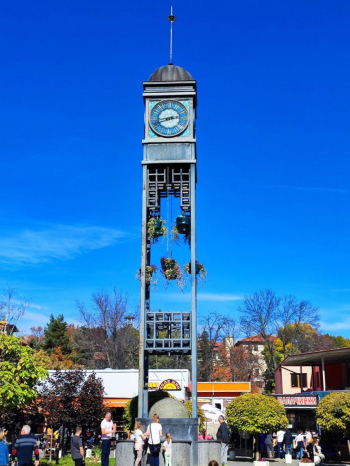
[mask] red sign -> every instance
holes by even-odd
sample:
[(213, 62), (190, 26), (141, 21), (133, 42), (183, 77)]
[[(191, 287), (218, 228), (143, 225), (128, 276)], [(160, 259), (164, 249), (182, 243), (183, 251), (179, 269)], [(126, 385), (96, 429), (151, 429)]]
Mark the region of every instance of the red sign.
[(318, 397), (316, 396), (303, 396), (299, 395), (295, 396), (287, 395), (288, 396), (275, 395), (278, 401), (286, 407), (316, 407), (318, 404)]

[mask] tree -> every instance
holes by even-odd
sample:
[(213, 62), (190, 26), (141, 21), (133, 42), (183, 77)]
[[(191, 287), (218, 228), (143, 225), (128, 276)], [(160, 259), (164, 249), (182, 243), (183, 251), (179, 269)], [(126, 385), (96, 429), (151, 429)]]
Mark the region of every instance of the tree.
[(28, 302), (24, 299), (19, 296), (14, 288), (7, 286), (0, 296), (0, 319), (10, 325), (10, 328), (6, 325), (2, 327), (3, 334), (4, 333), (12, 334), (15, 329), (17, 324), (20, 319), (25, 313), (28, 307)]
[(36, 365), (33, 357), (33, 353), (31, 348), (22, 344), (21, 338), (0, 334), (0, 414), (7, 410), (15, 408), (23, 409), (26, 406), (30, 405), (37, 396), (37, 392), (35, 388), (40, 379), (44, 379), (47, 373), (45, 369), (39, 365)]
[(345, 338), (341, 336), (334, 336), (327, 334), (323, 335), (334, 342), (336, 348), (350, 347), (350, 338)]
[(93, 349), (93, 353), (103, 353), (106, 358), (105, 360), (108, 367), (115, 369), (136, 368), (138, 364), (138, 355), (139, 333), (134, 327), (126, 322), (125, 318), (129, 315), (127, 297), (114, 288), (111, 295), (104, 291), (100, 291), (92, 295), (92, 305), (90, 310), (86, 308), (84, 304), (79, 302), (77, 304), (84, 326), (88, 331), (88, 343)]
[(39, 387), (40, 399), (39, 403), (40, 407), (46, 414), (48, 424), (56, 428), (62, 425), (72, 428), (73, 426), (80, 425), (84, 427), (97, 427), (103, 414), (103, 398), (104, 390), (102, 380), (96, 377), (94, 373), (87, 375), (84, 371), (80, 370), (66, 371), (56, 370), (54, 374), (50, 375), (45, 382)]
[(60, 347), (63, 354), (67, 355), (71, 353), (72, 349), (70, 342), (69, 336), (67, 333), (67, 324), (64, 319), (63, 315), (60, 315), (56, 318), (51, 314), (49, 322), (45, 328), (44, 333), (45, 337), (44, 344), (44, 349), (51, 353), (53, 352), (55, 348)]
[[(197, 406), (197, 415), (199, 422), (199, 432), (202, 432), (205, 427), (205, 423), (207, 420), (207, 419), (204, 412), (200, 406), (198, 404)], [(188, 402), (187, 400), (184, 404), (188, 411), (189, 415), (189, 417), (192, 417), (192, 402), (190, 399)]]
[(198, 375), (199, 380), (209, 381), (213, 380), (213, 370), (215, 363), (215, 350), (218, 342), (220, 342), (226, 337), (231, 337), (233, 341), (236, 327), (236, 323), (234, 319), (217, 313), (218, 312), (210, 312), (207, 316), (203, 317), (200, 321), (202, 332), (198, 338), (199, 342), (198, 358), (201, 362)]
[(278, 402), (275, 398), (257, 393), (254, 394), (248, 393), (234, 399), (226, 408), (226, 420), (231, 427), (236, 430), (245, 432), (255, 436), (256, 447), (255, 449), (258, 460), (258, 434), (265, 433), (272, 431), (276, 431), (282, 428), (286, 428), (288, 424), (288, 420), (286, 416), (286, 411), (283, 405)]
[(276, 347), (273, 340), (269, 336), (278, 334), (279, 339), (282, 343), (282, 350), (285, 358), (287, 351), (288, 344), (292, 343), (299, 351), (308, 347), (310, 341), (309, 334), (305, 334), (306, 324), (308, 329), (313, 328), (317, 333), (317, 328), (319, 320), (318, 308), (314, 307), (309, 301), (303, 300), (299, 301), (295, 296), (287, 295), (279, 298), (272, 290), (268, 290), (259, 291), (250, 296), (246, 296), (243, 304), (239, 309), (241, 316), (241, 330), (248, 335), (253, 335), (257, 334), (261, 335), (265, 343), (267, 351), (271, 360), (272, 367), (276, 368), (278, 364), (278, 359), (276, 353)]
[(345, 432), (350, 433), (350, 391), (345, 392), (334, 392), (329, 394), (322, 399), (316, 409), (316, 416), (317, 422), (323, 430), (330, 432)]
[[(123, 417), (125, 424), (126, 429), (130, 431), (134, 428), (135, 420), (138, 416), (138, 396), (135, 396), (129, 401), (125, 405), (124, 415)], [(148, 409), (150, 410), (155, 403), (163, 399), (167, 398), (171, 398), (171, 396), (167, 391), (161, 390), (157, 390), (148, 392)]]

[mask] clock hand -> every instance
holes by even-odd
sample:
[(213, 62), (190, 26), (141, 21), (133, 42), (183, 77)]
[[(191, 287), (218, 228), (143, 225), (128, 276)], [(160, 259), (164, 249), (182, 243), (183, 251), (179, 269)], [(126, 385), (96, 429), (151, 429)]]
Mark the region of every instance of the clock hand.
[(180, 117), (176, 116), (169, 116), (171, 117), (161, 118), (160, 117), (159, 122), (167, 121), (172, 120)]

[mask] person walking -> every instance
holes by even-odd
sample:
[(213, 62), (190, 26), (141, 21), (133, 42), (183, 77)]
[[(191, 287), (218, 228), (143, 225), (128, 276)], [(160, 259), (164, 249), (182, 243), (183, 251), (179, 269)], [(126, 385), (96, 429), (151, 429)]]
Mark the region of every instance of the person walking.
[(301, 459), (303, 458), (304, 444), (304, 438), (303, 433), (300, 429), (297, 433), (296, 439), (297, 447), (297, 459)]
[(75, 463), (75, 466), (82, 466), (84, 459), (84, 449), (81, 436), (82, 430), (81, 426), (77, 426), (75, 430), (75, 434), (71, 438), (71, 456)]
[(171, 466), (172, 445), (171, 435), (168, 431), (166, 434), (166, 438), (163, 444), (163, 448), (165, 461), (165, 466)]
[(148, 436), (148, 441), (150, 452), (150, 466), (159, 466), (159, 457), (161, 446), (161, 441), (160, 439), (163, 435), (162, 431), (162, 427), (159, 421), (159, 417), (156, 413), (153, 416), (153, 421), (148, 427), (146, 433), (147, 438)]
[(222, 466), (226, 466), (227, 458), (227, 452), (229, 440), (230, 440), (229, 431), (228, 427), (226, 423), (223, 415), (220, 415), (218, 418), (220, 425), (217, 432), (217, 438), (221, 443), (221, 460)]
[[(279, 458), (283, 457), (283, 438), (284, 440), (285, 431), (281, 429), (277, 432), (277, 457)], [(281, 455), (282, 453), (282, 457)]]
[(314, 442), (312, 434), (310, 430), (311, 429), (306, 429), (306, 438), (305, 443), (306, 449), (308, 453), (311, 460), (312, 461), (313, 461), (314, 453), (314, 446), (313, 442)]
[(267, 452), (267, 457), (269, 458), (273, 458), (274, 456), (273, 440), (272, 433), (270, 432), (266, 435), (265, 444)]
[(33, 453), (35, 456), (35, 466), (39, 466), (39, 450), (37, 446), (37, 441), (35, 436), (30, 434), (31, 428), (27, 425), (23, 425), (20, 435), (17, 439), (14, 445), (12, 452), (12, 466), (14, 466), (16, 456), (18, 461), (18, 466), (32, 466)]
[(283, 444), (284, 442), (285, 448), (285, 453), (288, 454), (292, 455), (293, 447), (293, 436), (289, 429), (288, 429), (284, 435)]
[(8, 466), (9, 460), (9, 451), (7, 446), (4, 442), (4, 434), (2, 430), (0, 433), (0, 466)]
[(134, 466), (139, 466), (141, 462), (142, 458), (144, 442), (144, 440), (146, 436), (142, 431), (142, 425), (140, 421), (136, 421), (134, 428), (135, 450), (137, 454)]
[(109, 460), (111, 445), (112, 436), (116, 431), (116, 427), (113, 422), (111, 418), (111, 413), (107, 412), (104, 419), (101, 423), (101, 434), (102, 432), (101, 441), (102, 445), (101, 460), (101, 466), (109, 466)]

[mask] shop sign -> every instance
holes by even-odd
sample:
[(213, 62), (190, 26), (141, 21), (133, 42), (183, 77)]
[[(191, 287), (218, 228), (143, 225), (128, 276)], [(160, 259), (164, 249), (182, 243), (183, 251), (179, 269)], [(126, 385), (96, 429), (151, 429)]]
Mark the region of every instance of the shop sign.
[(284, 396), (276, 395), (275, 398), (282, 404), (286, 407), (316, 407), (318, 404), (318, 397), (316, 396)]
[(160, 390), (181, 390), (181, 385), (176, 381), (172, 379), (167, 379), (160, 384), (159, 387)]
[(148, 388), (151, 389), (158, 389), (159, 387), (159, 382), (149, 382), (148, 384)]

